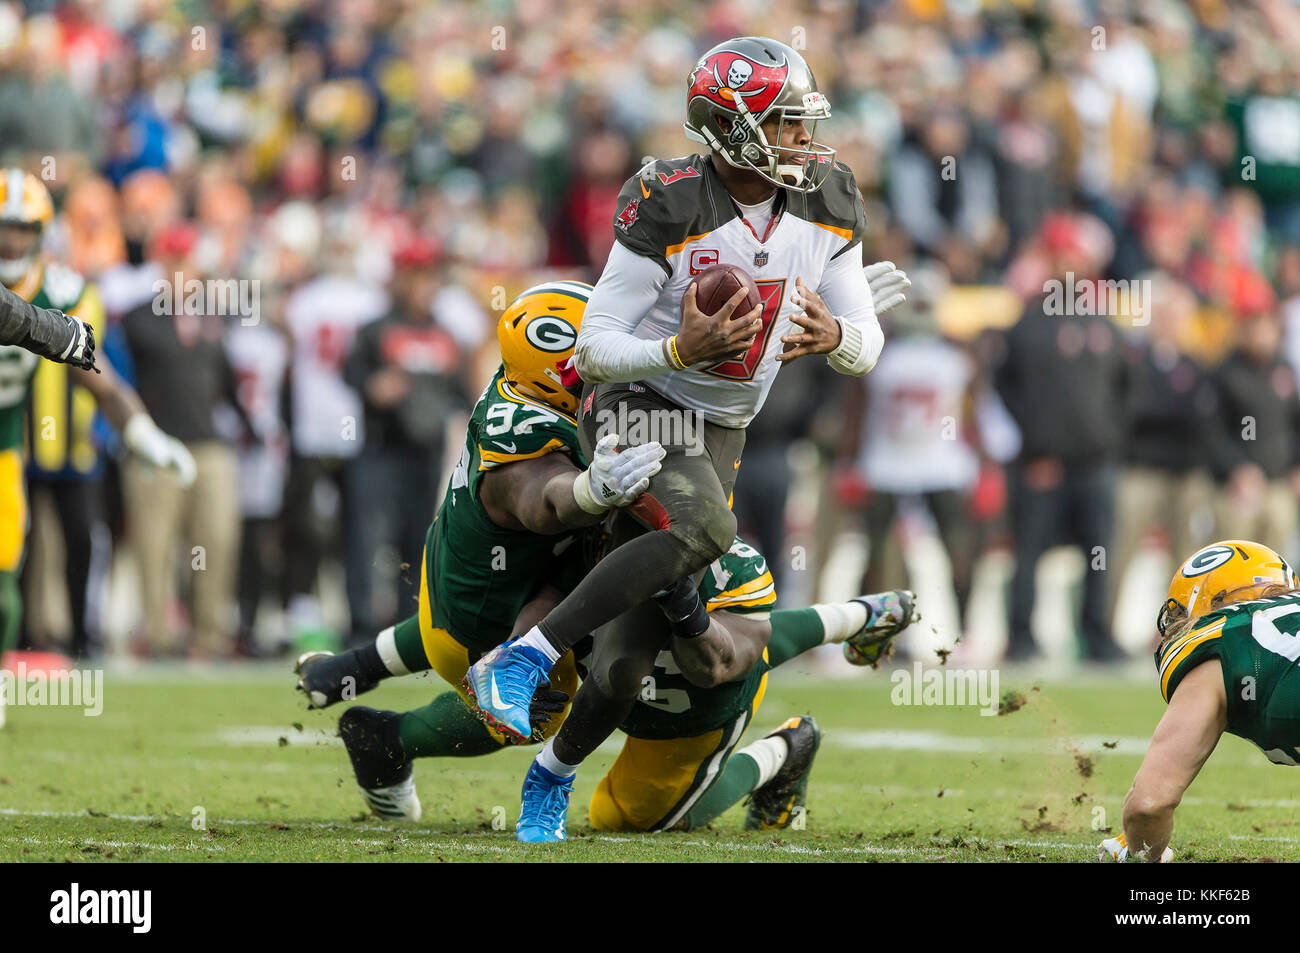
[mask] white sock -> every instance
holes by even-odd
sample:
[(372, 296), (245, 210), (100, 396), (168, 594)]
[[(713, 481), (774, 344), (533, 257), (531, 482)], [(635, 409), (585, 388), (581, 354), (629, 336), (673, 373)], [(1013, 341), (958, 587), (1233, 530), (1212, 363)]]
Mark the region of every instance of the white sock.
[(759, 768), (760, 778), (756, 787), (760, 787), (772, 780), (783, 765), (788, 755), (789, 748), (784, 738), (780, 736), (762, 738), (739, 751), (737, 755), (746, 755), (755, 761)]
[(390, 674), (394, 676), (403, 676), (411, 673), (402, 660), (395, 643), (395, 627), (391, 626), (379, 633), (376, 639), (376, 648), (382, 662)]
[(516, 644), (529, 646), (538, 650), (553, 664), (559, 659), (560, 654), (545, 637), (537, 626), (533, 626), (525, 635), (520, 638)]
[(537, 763), (551, 773), (559, 777), (566, 777), (575, 775), (578, 767), (561, 761), (556, 757), (553, 750), (554, 737), (545, 744), (545, 745), (536, 758)]
[(825, 632), (822, 644), (835, 644), (844, 642), (848, 637), (866, 625), (869, 619), (869, 612), (866, 606), (858, 601), (832, 604), (817, 604), (811, 607), (816, 611), (822, 622)]

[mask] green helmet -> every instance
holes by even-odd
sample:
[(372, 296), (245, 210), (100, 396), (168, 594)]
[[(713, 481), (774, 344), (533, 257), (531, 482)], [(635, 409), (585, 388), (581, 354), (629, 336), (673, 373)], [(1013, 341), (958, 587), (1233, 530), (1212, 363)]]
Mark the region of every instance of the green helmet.
[[(833, 168), (834, 150), (813, 140), (804, 148), (777, 149), (786, 122), (804, 122), (812, 138), (818, 120), (830, 118), (830, 102), (818, 91), (815, 78), (801, 55), (788, 45), (763, 37), (737, 37), (715, 46), (700, 59), (688, 77), (687, 119), (684, 125), (688, 137), (713, 149), (731, 166), (755, 172), (778, 187), (806, 193), (814, 192), (824, 184)], [(781, 120), (775, 141), (769, 143), (760, 126), (774, 114)]]

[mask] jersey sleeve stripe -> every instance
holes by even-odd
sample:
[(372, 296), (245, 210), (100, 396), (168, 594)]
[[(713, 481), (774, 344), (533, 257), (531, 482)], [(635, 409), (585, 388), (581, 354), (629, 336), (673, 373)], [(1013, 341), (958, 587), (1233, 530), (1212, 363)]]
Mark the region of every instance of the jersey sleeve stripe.
[(1175, 652), (1167, 653), (1161, 667), (1160, 675), (1162, 696), (1169, 701), (1169, 686), (1173, 676), (1182, 662), (1201, 644), (1221, 636), (1225, 620), (1220, 620), (1206, 629), (1195, 632), (1192, 638), (1181, 640), (1181, 647)]
[(716, 607), (770, 604), (777, 602), (773, 584), (769, 584), (766, 588), (758, 592), (744, 595), (728, 596), (724, 594), (715, 597), (708, 602), (708, 608)]
[(819, 222), (812, 221), (811, 224), (828, 231), (843, 238), (847, 242), (853, 241), (853, 233), (852, 229), (838, 227)]
[(479, 448), (480, 462), (479, 471), (489, 470), (503, 464), (538, 458), (564, 447), (563, 441), (553, 437), (542, 447), (535, 451), (527, 453), (507, 453), (485, 449), (481, 444)]
[(733, 588), (722, 591), (714, 598), (721, 598), (745, 595), (773, 585), (774, 581), (769, 571), (764, 571), (761, 575)]
[(708, 232), (689, 236), (681, 243), (669, 246), (665, 249), (664, 256), (666, 258), (680, 252), (688, 245), (704, 238), (710, 233)]

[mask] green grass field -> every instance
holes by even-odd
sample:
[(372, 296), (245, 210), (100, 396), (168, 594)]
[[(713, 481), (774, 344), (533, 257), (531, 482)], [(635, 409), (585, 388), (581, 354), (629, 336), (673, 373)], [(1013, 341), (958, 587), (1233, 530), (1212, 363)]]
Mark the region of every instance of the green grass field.
[[(365, 817), (335, 727), (338, 710), (307, 713), (293, 691), (286, 665), (195, 671), (156, 668), (106, 673), (104, 714), (87, 718), (77, 709), (9, 708), (9, 726), (0, 733), (0, 860), (219, 860), (590, 860), (1091, 861), (1102, 835), (1093, 826), (1118, 826), (1122, 799), (1163, 706), (1151, 678), (1139, 682), (1086, 674), (1055, 682), (1002, 672), (1001, 689), (1025, 692), (1026, 705), (1006, 716), (982, 717), (975, 708), (893, 706), (886, 671), (845, 680), (821, 680), (796, 670), (776, 673), (747, 741), (794, 713), (812, 712), (826, 733), (812, 777), (806, 829), (759, 835), (742, 830), (743, 808), (734, 808), (707, 830), (680, 834), (610, 836), (593, 832), (585, 821), (589, 795), (618, 747), (611, 741), (580, 774), (566, 844), (524, 848), (511, 837), (521, 778), (531, 754), (517, 749), (482, 758), (420, 762), (415, 775), (426, 815), (419, 825), (398, 827)], [(1271, 765), (1248, 743), (1226, 736), (1179, 811), (1174, 843), (1177, 860), (1300, 859), (1294, 774)], [(364, 698), (365, 703), (405, 710), (443, 689), (436, 678), (389, 683)], [(505, 830), (493, 829), (493, 817), (509, 819)]]

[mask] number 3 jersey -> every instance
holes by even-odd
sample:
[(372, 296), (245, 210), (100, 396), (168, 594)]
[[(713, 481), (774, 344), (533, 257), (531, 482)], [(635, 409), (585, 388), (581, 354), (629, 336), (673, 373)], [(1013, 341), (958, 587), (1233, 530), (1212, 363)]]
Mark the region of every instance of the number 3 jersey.
[(630, 332), (640, 339), (664, 339), (680, 331), (682, 295), (695, 275), (718, 263), (738, 266), (756, 281), (763, 306), (761, 328), (752, 347), (738, 359), (695, 365), (684, 371), (673, 370), (644, 379), (655, 390), (684, 407), (700, 411), (708, 422), (741, 429), (759, 412), (780, 365), (775, 358), (782, 348), (781, 336), (801, 331), (790, 318), (801, 310), (792, 301), (799, 277), (810, 291), (823, 291), (823, 277), (838, 267), (852, 267), (864, 301), (827, 300), (834, 314), (847, 315), (855, 304), (870, 310), (870, 295), (862, 276), (861, 238), (865, 225), (865, 207), (852, 173), (838, 162), (825, 185), (815, 193), (804, 194), (778, 189), (774, 217), (761, 235), (744, 220), (706, 155), (651, 162), (623, 186), (614, 225), (615, 239), (624, 247), (657, 263), (668, 276), (655, 302)]
[(1257, 745), (1273, 763), (1300, 766), (1300, 617), (1300, 592), (1231, 605), (1202, 616), (1190, 631), (1161, 645), (1155, 653), (1162, 695), (1168, 703), (1182, 678), (1196, 666), (1212, 658), (1219, 658), (1227, 697), (1227, 731)]
[(501, 527), (491, 521), (478, 496), (483, 475), (496, 467), (553, 453), (566, 453), (579, 469), (589, 466), (580, 448), (574, 418), (516, 391), (499, 368), (472, 411), (461, 456), (450, 480), (443, 503), (425, 538), (425, 573), (433, 626), (447, 630), (458, 643), (482, 654), (508, 639), (520, 610), (544, 581), (568, 591), (582, 575), (582, 546), (575, 533), (548, 536)]

